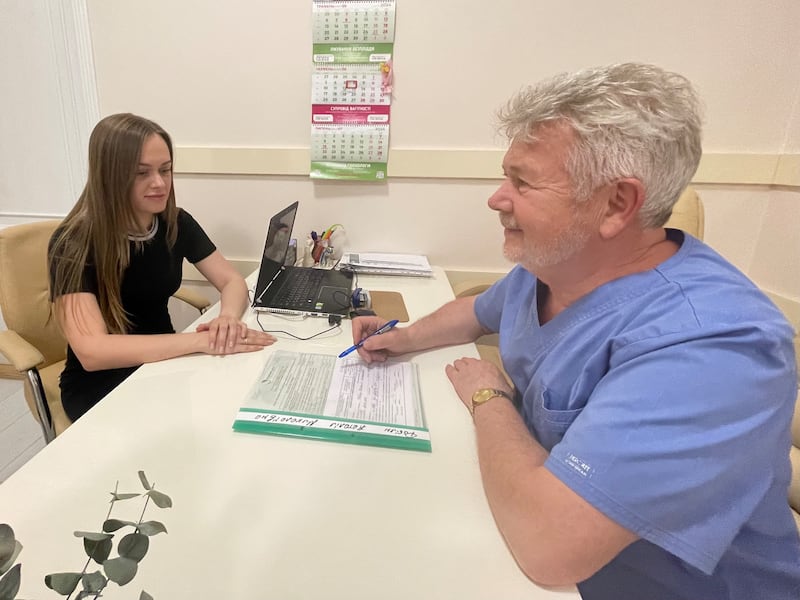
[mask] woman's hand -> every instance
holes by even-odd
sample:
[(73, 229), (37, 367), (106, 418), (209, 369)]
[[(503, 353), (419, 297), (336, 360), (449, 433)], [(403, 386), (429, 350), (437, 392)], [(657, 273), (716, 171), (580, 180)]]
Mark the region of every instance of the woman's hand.
[(221, 346), (215, 343), (210, 328), (211, 323), (198, 325), (197, 332), (207, 331), (209, 338), (209, 342), (206, 348), (205, 353), (212, 355), (223, 355), (247, 352), (253, 352), (258, 351), (265, 347), (273, 344), (277, 340), (273, 336), (261, 331), (245, 328), (243, 336), (236, 335), (232, 338), (228, 338), (227, 342)]
[(224, 354), (236, 352), (235, 348), (240, 344), (240, 342), (249, 336), (247, 325), (239, 319), (229, 316), (218, 316), (210, 321), (199, 325), (196, 330), (198, 332), (208, 331), (209, 354)]

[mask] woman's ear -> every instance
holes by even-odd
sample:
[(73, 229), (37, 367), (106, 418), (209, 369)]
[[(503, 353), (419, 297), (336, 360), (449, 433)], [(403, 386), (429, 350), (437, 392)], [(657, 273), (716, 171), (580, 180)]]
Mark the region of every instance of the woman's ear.
[(602, 237), (606, 239), (614, 238), (631, 224), (637, 220), (638, 214), (644, 202), (646, 194), (643, 184), (637, 178), (624, 178), (610, 184), (607, 200), (606, 211), (599, 230)]

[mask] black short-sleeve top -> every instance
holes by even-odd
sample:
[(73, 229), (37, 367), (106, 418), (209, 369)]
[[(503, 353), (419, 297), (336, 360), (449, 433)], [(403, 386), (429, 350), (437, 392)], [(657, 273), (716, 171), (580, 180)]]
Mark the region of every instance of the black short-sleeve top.
[[(130, 263), (123, 275), (121, 286), (121, 301), (130, 321), (129, 334), (152, 334), (175, 333), (167, 307), (168, 299), (181, 285), (183, 259), (195, 264), (209, 256), (217, 249), (204, 231), (188, 212), (179, 209), (177, 221), (177, 238), (173, 249), (169, 248), (166, 239), (166, 225), (161, 216), (157, 217), (155, 232), (151, 233), (152, 237), (140, 243), (140, 250), (134, 241), (130, 242)], [(89, 372), (83, 368), (72, 349), (68, 346), (66, 365), (60, 380), (62, 403), (68, 416), (74, 421), (132, 373), (137, 367), (121, 368)], [(96, 270), (93, 264), (87, 264), (84, 273), (81, 292), (97, 293), (98, 287)], [(50, 286), (52, 296), (60, 295), (54, 290), (53, 278), (59, 257), (50, 256)]]

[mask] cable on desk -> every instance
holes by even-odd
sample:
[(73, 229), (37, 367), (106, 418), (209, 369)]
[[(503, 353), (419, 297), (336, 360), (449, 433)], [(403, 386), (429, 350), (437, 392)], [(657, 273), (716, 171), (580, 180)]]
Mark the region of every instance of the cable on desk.
[(309, 340), (317, 337), (338, 328), (341, 329), (341, 321), (326, 329), (307, 337), (298, 336), (290, 332), (283, 330), (269, 330), (264, 328), (260, 321), (260, 314), (256, 313), (256, 321), (262, 332), (269, 333), (280, 333), (288, 335), (295, 339), (303, 341)]

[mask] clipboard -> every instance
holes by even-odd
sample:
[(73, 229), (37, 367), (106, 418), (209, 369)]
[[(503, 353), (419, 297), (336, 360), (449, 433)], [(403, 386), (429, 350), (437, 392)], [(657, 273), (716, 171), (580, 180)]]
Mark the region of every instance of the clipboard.
[(376, 291), (370, 290), (370, 294), (372, 305), (371, 310), (378, 316), (388, 321), (394, 319), (404, 323), (409, 321), (409, 316), (402, 296), (399, 292), (387, 291)]

